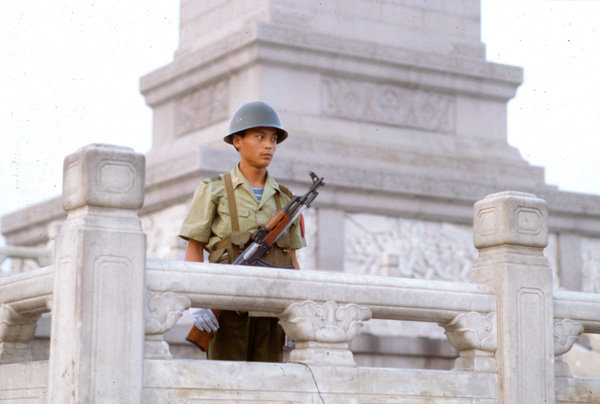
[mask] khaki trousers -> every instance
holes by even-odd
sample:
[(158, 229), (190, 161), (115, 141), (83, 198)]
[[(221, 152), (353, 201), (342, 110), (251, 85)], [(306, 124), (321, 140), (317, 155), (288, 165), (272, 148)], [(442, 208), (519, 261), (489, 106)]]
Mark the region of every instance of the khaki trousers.
[(207, 354), (208, 359), (218, 360), (273, 362), (282, 362), (283, 358), (282, 346), (285, 342), (285, 334), (276, 317), (250, 317), (247, 313), (239, 314), (233, 311), (222, 311), (219, 320), (219, 329), (211, 340)]

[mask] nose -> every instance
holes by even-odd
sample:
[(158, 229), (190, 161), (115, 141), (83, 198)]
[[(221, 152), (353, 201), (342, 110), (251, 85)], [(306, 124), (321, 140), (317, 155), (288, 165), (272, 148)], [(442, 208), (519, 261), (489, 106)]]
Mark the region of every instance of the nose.
[(270, 150), (274, 148), (276, 144), (276, 140), (268, 139), (266, 139), (265, 143), (265, 147)]

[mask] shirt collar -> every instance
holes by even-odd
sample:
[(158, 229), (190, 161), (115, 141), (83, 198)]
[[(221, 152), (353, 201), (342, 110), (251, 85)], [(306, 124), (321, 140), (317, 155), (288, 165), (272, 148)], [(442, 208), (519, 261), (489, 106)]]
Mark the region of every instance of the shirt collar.
[[(250, 194), (254, 196), (252, 189), (250, 184), (243, 174), (239, 168), (239, 164), (236, 164), (231, 172), (232, 181), (234, 190), (238, 186), (242, 185)], [(263, 195), (260, 203), (261, 205), (276, 193), (282, 193), (277, 183), (273, 177), (267, 172), (267, 178), (263, 192)]]

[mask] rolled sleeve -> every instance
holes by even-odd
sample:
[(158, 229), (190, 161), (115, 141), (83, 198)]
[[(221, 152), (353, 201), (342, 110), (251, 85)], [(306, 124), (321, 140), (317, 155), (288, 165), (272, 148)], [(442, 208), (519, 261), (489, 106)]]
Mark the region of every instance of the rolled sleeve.
[(211, 235), (211, 228), (214, 218), (216, 210), (216, 204), (212, 197), (211, 184), (207, 184), (203, 183), (196, 189), (189, 212), (182, 224), (179, 236), (185, 240), (193, 239), (203, 243), (207, 243)]
[(305, 238), (302, 235), (300, 223), (300, 217), (290, 226), (289, 232), (292, 240), (291, 245), (291, 249), (300, 249), (306, 247), (307, 245)]

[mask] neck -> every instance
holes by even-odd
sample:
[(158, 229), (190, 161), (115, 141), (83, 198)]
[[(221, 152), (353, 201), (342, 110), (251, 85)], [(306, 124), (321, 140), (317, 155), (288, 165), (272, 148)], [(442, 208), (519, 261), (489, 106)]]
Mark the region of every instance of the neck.
[(246, 165), (241, 162), (240, 161), (239, 168), (244, 176), (248, 181), (252, 187), (264, 187), (267, 177), (267, 167), (259, 168)]

